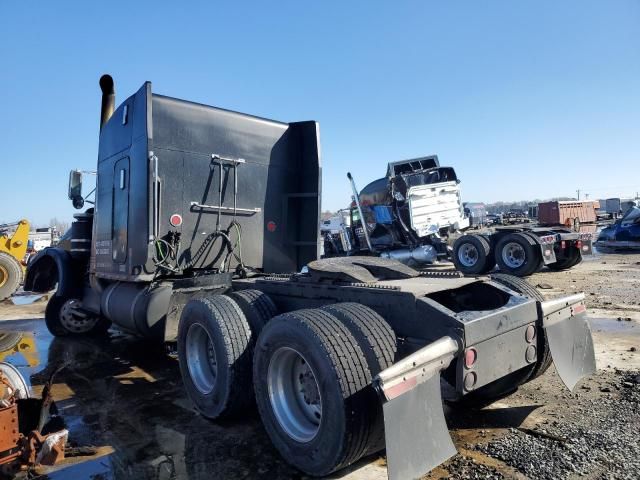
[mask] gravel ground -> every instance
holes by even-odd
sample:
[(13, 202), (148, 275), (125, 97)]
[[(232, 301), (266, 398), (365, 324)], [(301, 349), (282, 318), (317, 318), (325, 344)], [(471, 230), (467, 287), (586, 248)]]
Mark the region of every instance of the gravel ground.
[(561, 414), (557, 420), (546, 420), (532, 430), (511, 429), (505, 437), (477, 447), (481, 451), (514, 467), (531, 478), (552, 479), (581, 477), (623, 479), (635, 479), (640, 477), (640, 444), (638, 440), (638, 426), (640, 422), (640, 376), (638, 372), (621, 373), (612, 375), (605, 375), (600, 378), (604, 385), (598, 390), (606, 395), (596, 399), (586, 396), (575, 398), (569, 411)]

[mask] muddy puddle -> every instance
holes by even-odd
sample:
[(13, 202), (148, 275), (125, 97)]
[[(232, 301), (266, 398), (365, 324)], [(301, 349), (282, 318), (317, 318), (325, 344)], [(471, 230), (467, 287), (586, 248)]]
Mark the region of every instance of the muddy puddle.
[(0, 329), (0, 357), (18, 368), (37, 395), (53, 372), (61, 369), (54, 377), (53, 396), (70, 432), (69, 441), (72, 446), (93, 446), (114, 451), (108, 455), (49, 473), (43, 478), (60, 479), (125, 479), (129, 480), (184, 479), (229, 479), (262, 478), (279, 479), (300, 478), (300, 474), (285, 464), (271, 446), (255, 412), (248, 412), (246, 418), (237, 421), (213, 423), (196, 414), (184, 394), (177, 361), (165, 354), (162, 348), (118, 333), (105, 340), (54, 338), (47, 331), (42, 319), (2, 322)]
[(598, 318), (589, 318), (589, 323), (593, 332), (616, 333), (622, 334), (627, 333), (631, 335), (640, 335), (640, 328), (637, 323), (631, 320), (627, 320), (628, 317), (602, 317)]

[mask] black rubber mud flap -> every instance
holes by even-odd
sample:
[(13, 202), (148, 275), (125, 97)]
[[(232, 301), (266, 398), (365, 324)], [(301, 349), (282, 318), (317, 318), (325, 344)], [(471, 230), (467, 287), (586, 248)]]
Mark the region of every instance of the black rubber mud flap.
[[(543, 323), (554, 364), (559, 376), (568, 389), (572, 390), (583, 377), (593, 374), (596, 370), (594, 347), (590, 328), (586, 318), (584, 304), (569, 304), (564, 310), (569, 310), (569, 315), (558, 312), (546, 316)], [(545, 301), (542, 305), (544, 310), (545, 305)]]
[(431, 378), (420, 383), (410, 390), (383, 404), (388, 475), (389, 480), (403, 480), (421, 477), (457, 453), (449, 433), (444, 414), (441, 394), (440, 373), (435, 371)]

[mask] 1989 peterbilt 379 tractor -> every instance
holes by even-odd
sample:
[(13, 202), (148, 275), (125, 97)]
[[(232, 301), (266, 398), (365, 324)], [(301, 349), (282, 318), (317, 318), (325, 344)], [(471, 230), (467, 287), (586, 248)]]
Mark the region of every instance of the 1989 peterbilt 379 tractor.
[[(462, 408), (499, 399), (545, 371), (552, 361), (568, 388), (594, 369), (593, 347), (582, 294), (546, 301), (524, 280), (503, 274), (462, 278), (430, 278), (392, 259), (357, 256), (319, 260), (320, 176), (319, 133), (316, 122), (283, 123), (153, 94), (149, 82), (115, 109), (112, 77), (101, 77), (103, 95), (95, 206), (76, 216), (67, 246), (44, 249), (28, 266), (25, 289), (42, 292), (57, 288), (46, 308), (46, 324), (54, 335), (103, 335), (112, 324), (123, 330), (175, 343), (187, 396), (204, 416), (214, 419), (243, 414), (254, 402), (272, 442), (287, 461), (309, 475), (321, 476), (342, 468), (371, 453), (386, 448), (389, 478), (405, 479), (418, 477), (456, 453), (444, 420), (441, 398)], [(72, 171), (69, 195), (77, 207), (83, 206), (80, 174)]]

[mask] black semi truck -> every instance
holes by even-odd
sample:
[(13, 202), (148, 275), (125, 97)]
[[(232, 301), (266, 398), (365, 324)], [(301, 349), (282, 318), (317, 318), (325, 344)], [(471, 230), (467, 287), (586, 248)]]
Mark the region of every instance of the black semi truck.
[[(389, 478), (406, 479), (421, 476), (456, 452), (447, 430), (442, 405), (443, 400), (461, 408), (492, 402), (545, 372), (552, 360), (568, 389), (594, 369), (594, 352), (582, 294), (546, 301), (527, 281), (504, 274), (461, 278), (431, 278), (393, 259), (354, 256), (319, 260), (320, 179), (319, 126), (314, 122), (284, 123), (154, 94), (149, 82), (116, 109), (113, 81), (107, 74), (99, 80), (103, 93), (95, 204), (78, 215), (59, 246), (43, 250), (30, 262), (24, 289), (39, 292), (55, 290), (46, 308), (46, 325), (54, 335), (104, 335), (112, 325), (124, 331), (175, 344), (186, 393), (202, 415), (214, 419), (243, 414), (254, 403), (275, 446), (288, 462), (309, 475), (323, 476), (351, 464), (366, 455), (386, 448)], [(69, 197), (78, 209), (90, 200), (82, 195), (82, 173), (71, 171)]]

